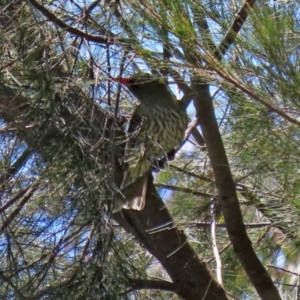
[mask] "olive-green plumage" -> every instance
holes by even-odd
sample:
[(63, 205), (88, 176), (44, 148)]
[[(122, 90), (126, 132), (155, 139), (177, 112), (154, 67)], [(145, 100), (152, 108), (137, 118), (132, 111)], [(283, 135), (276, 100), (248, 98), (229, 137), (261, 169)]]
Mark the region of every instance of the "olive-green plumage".
[(130, 79), (121, 79), (120, 82), (128, 87), (131, 93), (138, 99), (140, 103), (136, 108), (133, 114), (130, 127), (138, 127), (138, 130), (132, 139), (133, 144), (127, 148), (126, 170), (123, 182), (120, 190), (126, 191), (126, 187), (131, 185), (134, 181), (139, 181), (141, 184), (134, 185), (135, 193), (130, 192), (129, 195), (134, 195), (130, 200), (124, 191), (125, 198), (122, 204), (123, 208), (141, 210), (145, 204), (145, 196), (147, 184), (147, 177), (145, 176), (151, 169), (151, 161), (161, 159), (169, 152), (181, 144), (183, 139), (188, 120), (185, 108), (183, 103), (175, 99), (171, 91), (163, 79), (154, 77), (152, 74), (134, 74)]

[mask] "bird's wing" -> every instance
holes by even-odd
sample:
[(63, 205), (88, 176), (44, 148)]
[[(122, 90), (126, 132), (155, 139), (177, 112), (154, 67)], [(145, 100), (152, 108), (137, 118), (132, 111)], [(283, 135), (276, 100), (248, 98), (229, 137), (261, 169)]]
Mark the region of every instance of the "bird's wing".
[(123, 166), (124, 174), (122, 183), (120, 187), (122, 197), (120, 198), (122, 207), (126, 209), (131, 209), (140, 210), (144, 208), (146, 194), (148, 173), (150, 169), (150, 161), (146, 158), (145, 148), (147, 137), (143, 128), (143, 124), (145, 123), (145, 119), (141, 117), (138, 106), (134, 112), (130, 121), (128, 132), (128, 137), (125, 156), (123, 162)]
[(146, 157), (146, 145), (147, 137), (143, 128), (146, 120), (141, 115), (139, 110), (139, 106), (137, 106), (131, 118), (128, 130), (128, 136), (126, 148), (125, 155), (122, 162), (124, 173), (124, 179), (122, 183), (122, 187), (126, 186), (134, 181), (138, 178), (143, 176), (148, 170), (150, 166), (148, 166), (149, 163)]

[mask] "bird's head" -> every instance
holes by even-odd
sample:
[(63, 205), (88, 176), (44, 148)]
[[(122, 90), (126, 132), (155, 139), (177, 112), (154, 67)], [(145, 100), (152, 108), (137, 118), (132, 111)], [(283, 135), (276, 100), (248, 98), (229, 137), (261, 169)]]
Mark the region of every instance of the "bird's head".
[(145, 73), (138, 73), (128, 78), (118, 78), (118, 82), (119, 82), (128, 88), (133, 95), (136, 96), (139, 101), (144, 104), (152, 103), (153, 104), (156, 102), (161, 104), (161, 102), (168, 103), (169, 101), (173, 102), (174, 101), (172, 93), (168, 87), (164, 79), (155, 77), (153, 75)]

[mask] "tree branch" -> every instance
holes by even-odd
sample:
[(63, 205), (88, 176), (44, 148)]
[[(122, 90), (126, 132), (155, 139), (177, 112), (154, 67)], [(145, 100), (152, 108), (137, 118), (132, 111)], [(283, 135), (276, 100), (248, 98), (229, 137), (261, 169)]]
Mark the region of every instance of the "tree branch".
[(66, 31), (79, 37), (81, 37), (87, 40), (107, 45), (112, 45), (118, 43), (123, 42), (127, 43), (125, 39), (119, 38), (111, 34), (109, 37), (97, 36), (86, 33), (76, 28), (72, 27), (65, 23), (57, 17), (50, 11), (40, 4), (34, 0), (28, 0), (31, 4), (45, 16), (49, 20), (54, 23), (59, 27), (66, 30)]
[(194, 190), (195, 189), (181, 187), (170, 185), (158, 183), (155, 183), (155, 186), (163, 188), (170, 190), (182, 192), (198, 196), (204, 197), (208, 197), (210, 198), (215, 196), (216, 195), (201, 192)]
[(214, 110), (212, 98), (207, 84), (203, 84), (201, 80), (194, 78), (192, 80), (192, 86), (195, 95), (194, 99), (194, 103), (206, 144), (208, 152), (214, 173), (219, 196), (218, 198), (222, 209), (228, 233), (236, 254), (240, 260), (252, 283), (263, 300), (276, 299), (280, 300), (281, 298), (271, 278), (254, 251), (246, 231), (241, 210), (236, 192), (235, 183), (232, 176), (222, 138), (219, 129)]
[(238, 13), (233, 23), (226, 34), (220, 45), (216, 48), (214, 52), (214, 56), (219, 60), (221, 60), (224, 55), (233, 43), (235, 38), (235, 37), (241, 29), (247, 18), (249, 9), (252, 9), (255, 3), (255, 0), (246, 0), (243, 6)]
[(224, 68), (215, 58), (211, 57), (207, 60), (206, 61), (210, 66), (219, 76), (225, 80), (226, 84), (229, 83), (260, 103), (272, 111), (275, 112), (282, 117), (288, 121), (298, 126), (300, 126), (300, 121), (299, 121), (295, 118), (292, 117), (283, 110), (273, 104), (267, 100), (254, 93), (253, 90), (248, 87), (231, 73), (232, 74), (228, 73), (227, 72)]
[(130, 279), (129, 282), (132, 286), (133, 287), (129, 290), (123, 293), (124, 294), (130, 292), (134, 290), (149, 289), (153, 289), (169, 291), (176, 293), (176, 286), (174, 283), (162, 280), (144, 280), (134, 279)]
[(154, 187), (152, 175), (148, 181), (147, 195), (145, 208), (141, 211), (127, 210), (122, 210), (122, 214), (135, 230), (142, 241), (145, 248), (156, 257), (168, 273), (174, 283), (180, 287), (175, 292), (184, 299), (190, 300), (199, 299), (204, 299), (206, 294), (206, 299), (227, 299), (226, 293), (221, 286), (217, 283), (212, 275), (207, 268), (206, 264), (201, 261), (195, 251), (187, 241), (185, 234), (175, 226), (171, 217), (162, 200), (157, 193)]
[[(38, 187), (37, 184), (39, 181), (38, 179), (31, 187), (27, 189), (23, 198), (14, 210), (4, 221), (0, 229), (1, 234), (9, 225), (22, 209), (24, 206), (32, 196), (35, 191), (37, 188)], [(9, 201), (11, 206), (12, 203), (11, 202), (13, 201)], [(14, 203), (16, 200), (17, 199), (14, 199)], [(3, 208), (4, 207), (0, 208), (3, 209)]]
[(216, 267), (216, 273), (218, 282), (222, 285), (223, 284), (222, 273), (222, 262), (220, 254), (218, 249), (216, 231), (216, 220), (215, 216), (216, 212), (215, 213), (216, 208), (215, 207), (216, 203), (216, 198), (213, 198), (211, 202), (211, 218), (210, 225), (211, 239), (214, 257), (215, 257)]
[(8, 168), (4, 174), (0, 176), (0, 192), (1, 192), (3, 188), (6, 181), (10, 178), (20, 169), (33, 153), (33, 150), (29, 148), (27, 148), (19, 157), (15, 162), (14, 164), (9, 167)]

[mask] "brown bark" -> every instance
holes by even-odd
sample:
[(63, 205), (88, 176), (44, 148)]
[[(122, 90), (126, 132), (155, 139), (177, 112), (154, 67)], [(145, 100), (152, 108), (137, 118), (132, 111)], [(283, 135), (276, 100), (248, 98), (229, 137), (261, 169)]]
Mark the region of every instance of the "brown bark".
[(142, 211), (124, 210), (122, 212), (123, 221), (127, 222), (134, 228), (135, 234), (139, 240), (143, 242), (143, 246), (158, 259), (169, 275), (177, 287), (177, 294), (184, 299), (227, 299), (225, 292), (221, 286), (217, 283), (204, 262), (199, 259), (198, 255), (188, 242), (185, 234), (175, 226), (171, 217), (168, 211), (153, 185), (153, 179), (149, 176), (148, 184), (146, 206)]
[(271, 300), (281, 299), (279, 294), (268, 273), (254, 252), (251, 242), (247, 234), (236, 192), (235, 183), (232, 176), (222, 139), (219, 129), (214, 110), (213, 104), (208, 85), (202, 83), (197, 79), (193, 79), (194, 102), (202, 131), (207, 147), (208, 152), (214, 173), (219, 196), (218, 200), (220, 202), (228, 233), (236, 254), (240, 260), (251, 281), (261, 298), (267, 300)]

